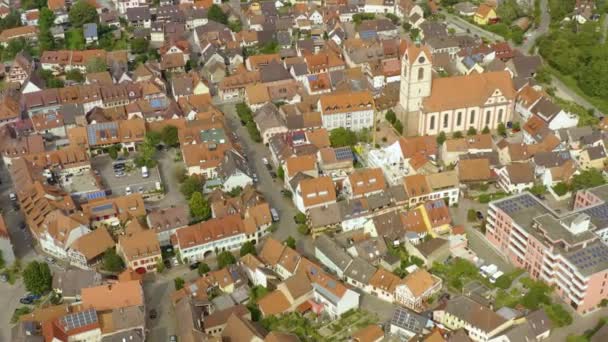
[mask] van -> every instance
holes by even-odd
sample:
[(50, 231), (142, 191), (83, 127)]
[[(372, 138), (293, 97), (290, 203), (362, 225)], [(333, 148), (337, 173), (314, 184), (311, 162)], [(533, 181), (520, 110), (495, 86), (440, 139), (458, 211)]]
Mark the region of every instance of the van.
[(481, 268), (481, 273), (484, 278), (486, 278), (490, 277), (495, 273), (498, 271), (498, 267), (496, 265), (492, 264)]
[(490, 283), (494, 284), (497, 280), (499, 278), (505, 274), (501, 271), (499, 271), (495, 273), (489, 278)]
[(147, 166), (143, 166), (141, 169), (143, 179), (144, 178), (148, 178), (149, 176), (149, 172)]
[(272, 218), (273, 221), (275, 222), (279, 221), (280, 218), (276, 209), (275, 208), (271, 208), (270, 210)]

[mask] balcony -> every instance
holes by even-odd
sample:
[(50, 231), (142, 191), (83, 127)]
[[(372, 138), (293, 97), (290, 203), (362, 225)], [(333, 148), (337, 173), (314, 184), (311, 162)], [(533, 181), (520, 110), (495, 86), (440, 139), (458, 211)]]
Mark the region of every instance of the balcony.
[(510, 244), (509, 247), (510, 250), (514, 253), (520, 258), (523, 260), (525, 260), (524, 253), (523, 253), (514, 246), (516, 245)]

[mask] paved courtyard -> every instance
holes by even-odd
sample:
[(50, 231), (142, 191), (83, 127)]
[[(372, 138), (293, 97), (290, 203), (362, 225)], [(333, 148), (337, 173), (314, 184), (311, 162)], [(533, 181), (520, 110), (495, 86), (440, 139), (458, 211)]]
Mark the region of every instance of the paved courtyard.
[(116, 176), (113, 167), (113, 160), (108, 156), (97, 156), (91, 160), (92, 167), (98, 171), (106, 187), (111, 190), (113, 195), (124, 195), (128, 186), (133, 193), (138, 192), (148, 192), (155, 191), (157, 182), (161, 182), (160, 174), (157, 167), (149, 169), (149, 177), (143, 178), (141, 169), (133, 165), (132, 160), (127, 160), (127, 168), (124, 176)]

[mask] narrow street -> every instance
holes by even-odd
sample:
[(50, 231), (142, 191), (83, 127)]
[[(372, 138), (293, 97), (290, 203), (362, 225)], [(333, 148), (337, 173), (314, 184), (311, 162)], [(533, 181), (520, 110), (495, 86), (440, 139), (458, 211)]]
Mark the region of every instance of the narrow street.
[(302, 236), (297, 230), (297, 225), (293, 218), (298, 213), (290, 199), (284, 197), (281, 192), (282, 186), (279, 179), (274, 180), (267, 169), (262, 160), (265, 157), (271, 160), (269, 151), (267, 147), (261, 143), (257, 143), (252, 140), (246, 128), (242, 125), (236, 113), (236, 109), (234, 104), (222, 104), (220, 107), (226, 118), (229, 129), (237, 134), (244, 153), (247, 157), (251, 167), (258, 177), (257, 189), (262, 193), (270, 205), (278, 211), (280, 219), (277, 223), (278, 229), (271, 235), (281, 242), (290, 236), (296, 238), (298, 251), (308, 257), (314, 256), (314, 250), (311, 238)]
[(539, 27), (532, 31), (525, 42), (523, 44), (520, 49), (524, 54), (529, 54), (530, 49), (536, 44), (537, 39), (547, 33), (548, 33), (551, 19), (550, 14), (548, 10), (548, 0), (540, 0), (541, 18), (540, 22)]

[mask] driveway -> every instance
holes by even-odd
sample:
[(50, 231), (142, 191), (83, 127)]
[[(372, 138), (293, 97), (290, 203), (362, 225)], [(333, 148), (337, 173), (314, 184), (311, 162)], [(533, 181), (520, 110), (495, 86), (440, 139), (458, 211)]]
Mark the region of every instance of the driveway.
[(7, 283), (0, 283), (0, 307), (3, 307), (0, 311), (0, 342), (9, 342), (11, 339), (11, 329), (10, 320), (15, 309), (23, 305), (19, 304), (19, 300), (26, 292), (22, 282), (18, 281), (14, 286)]
[(175, 161), (175, 158), (179, 150), (171, 147), (170, 149), (161, 151), (157, 153), (158, 168), (165, 192), (165, 196), (160, 201), (156, 202), (156, 205), (161, 208), (165, 208), (174, 205), (186, 204), (185, 198), (183, 196), (180, 191), (180, 185), (175, 176), (175, 170), (180, 167), (184, 167), (183, 161)]
[(486, 216), (488, 205), (479, 203), (465, 198), (461, 198), (458, 207), (454, 207), (450, 208), (450, 212), (454, 224), (462, 224), (465, 228), (468, 240), (469, 248), (475, 252), (477, 256), (484, 260), (486, 264), (496, 264), (502, 272), (507, 272), (513, 270), (513, 267), (505, 256), (504, 258), (499, 252), (485, 237), (479, 230), (473, 227), (474, 223), (469, 223), (467, 220), (467, 213), (469, 209), (480, 211)]
[(278, 240), (282, 241), (291, 236), (295, 238), (297, 242), (297, 248), (299, 252), (308, 257), (314, 257), (314, 249), (312, 245), (312, 240), (309, 236), (305, 237), (298, 233), (296, 224), (293, 219), (297, 211), (290, 199), (285, 198), (281, 193), (282, 185), (278, 179), (274, 180), (261, 160), (265, 157), (271, 161), (269, 149), (261, 143), (254, 142), (250, 137), (245, 127), (240, 124), (240, 120), (236, 113), (236, 109), (234, 104), (223, 104), (219, 105), (227, 120), (227, 124), (232, 132), (236, 132), (244, 154), (246, 155), (249, 161), (251, 169), (257, 174), (258, 180), (257, 189), (262, 193), (269, 204), (279, 212), (280, 219), (277, 224), (279, 228), (272, 235)]

